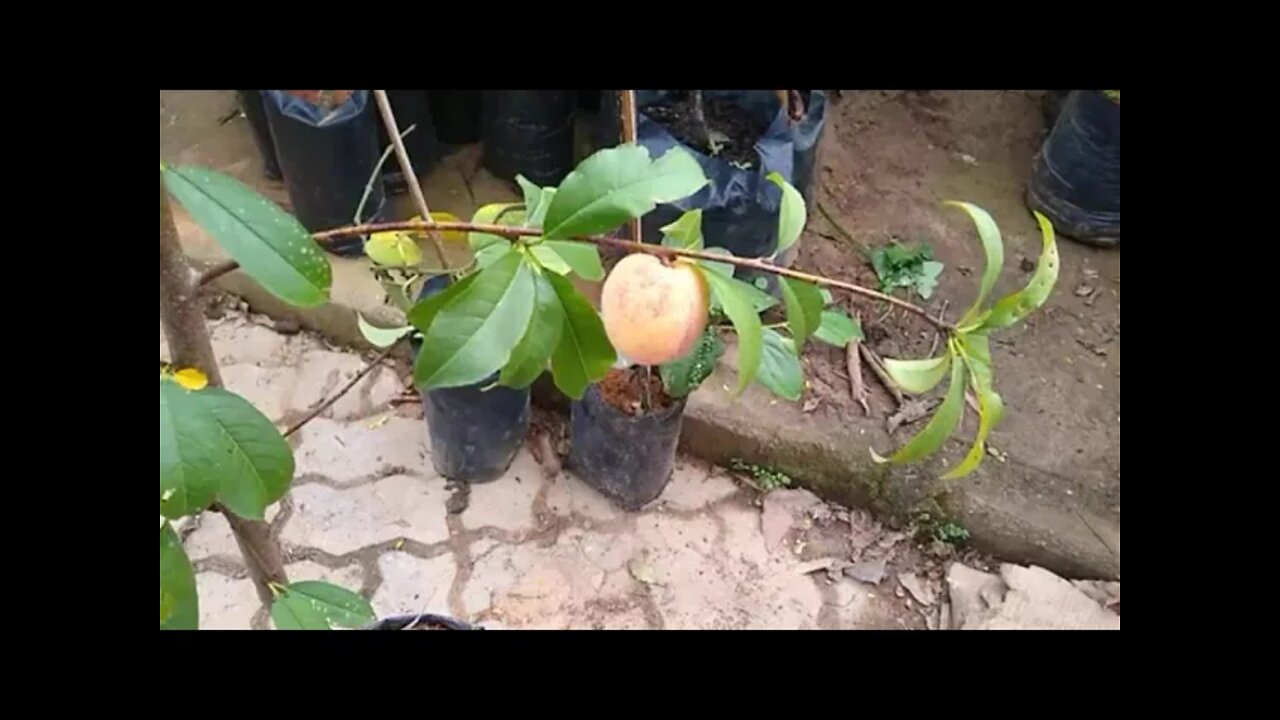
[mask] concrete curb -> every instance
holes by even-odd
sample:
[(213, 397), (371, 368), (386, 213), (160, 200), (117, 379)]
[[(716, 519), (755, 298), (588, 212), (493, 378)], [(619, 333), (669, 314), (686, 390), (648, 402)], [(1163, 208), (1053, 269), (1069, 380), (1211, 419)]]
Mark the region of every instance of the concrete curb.
[[(1016, 463), (988, 460), (977, 473), (947, 486), (936, 479), (939, 465), (891, 469), (873, 464), (868, 448), (886, 449), (895, 445), (876, 421), (867, 419), (841, 426), (804, 413), (798, 405), (781, 401), (754, 386), (737, 399), (728, 391), (735, 383), (733, 368), (724, 362), (688, 402), (680, 448), (689, 454), (722, 465), (736, 458), (785, 472), (799, 484), (826, 499), (848, 506), (869, 508), (893, 524), (902, 525), (925, 514), (935, 522), (954, 521), (968, 530), (973, 546), (1009, 561), (1042, 566), (1067, 577), (1120, 580), (1120, 529), (1117, 521), (1089, 508), (1104, 506), (1073, 493), (1066, 479)], [(238, 271), (219, 279), (220, 288), (245, 299), (254, 310), (275, 318), (288, 318), (341, 344), (368, 349), (357, 325), (357, 309), (374, 323), (396, 324), (400, 314), (382, 304), (381, 290), (358, 261), (334, 258), (334, 301), (318, 308), (300, 309), (285, 305)], [(567, 411), (567, 400), (544, 378), (535, 385), (534, 400), (542, 405)], [(952, 462), (966, 449), (958, 442), (942, 454)], [(204, 253), (196, 262), (213, 262), (222, 258)]]

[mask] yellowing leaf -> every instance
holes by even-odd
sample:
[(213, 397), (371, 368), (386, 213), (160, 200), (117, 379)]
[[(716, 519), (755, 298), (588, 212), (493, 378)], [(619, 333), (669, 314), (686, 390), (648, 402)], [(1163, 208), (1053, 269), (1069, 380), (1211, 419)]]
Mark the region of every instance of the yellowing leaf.
[[(442, 223), (452, 223), (461, 222), (460, 218), (450, 213), (444, 212), (430, 212), (431, 222)], [(463, 242), (467, 240), (467, 233), (460, 231), (454, 230), (452, 231), (441, 231), (437, 234), (441, 239), (452, 242)], [(421, 215), (416, 215), (409, 219), (413, 222), (421, 221)]]
[(401, 231), (385, 231), (372, 234), (366, 243), (364, 249), (367, 256), (377, 264), (388, 267), (402, 267), (418, 265), (423, 261), (423, 254), (417, 242), (410, 233)]
[(182, 387), (188, 390), (200, 390), (204, 388), (208, 385), (208, 379), (206, 375), (198, 369), (192, 368), (187, 368), (174, 373), (174, 380)]

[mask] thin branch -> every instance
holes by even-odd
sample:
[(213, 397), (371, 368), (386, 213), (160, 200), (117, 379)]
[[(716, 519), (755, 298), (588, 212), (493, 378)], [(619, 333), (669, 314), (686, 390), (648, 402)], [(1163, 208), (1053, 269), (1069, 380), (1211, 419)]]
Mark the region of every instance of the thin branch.
[[(849, 375), (851, 395), (853, 400), (859, 404), (863, 410), (865, 416), (870, 416), (870, 410), (861, 370), (860, 353), (861, 339), (855, 336), (846, 347), (846, 364)], [(855, 313), (855, 319), (860, 323), (860, 319)]]
[[(394, 147), (401, 170), (422, 220), (431, 220), (431, 215), (416, 174), (413, 168), (395, 119), (386, 90), (374, 90), (373, 92), (390, 139)], [(429, 232), (428, 237), (434, 249), (441, 266), (449, 267), (440, 239), (435, 232)]]
[[(575, 236), (573, 240), (622, 249), (631, 252), (641, 252), (666, 258), (685, 257), (725, 263), (809, 282), (815, 284), (844, 290), (856, 295), (890, 304), (919, 316), (938, 328), (950, 332), (956, 330), (954, 325), (936, 320), (927, 309), (889, 295), (854, 284), (775, 265), (762, 259), (748, 258), (655, 245), (602, 236)], [(313, 239), (322, 244), (335, 238), (394, 230), (479, 232), (509, 238), (517, 238), (543, 235), (543, 229), (465, 222), (399, 221), (337, 228), (312, 234)]]
[[(939, 345), (942, 335), (941, 330), (937, 330), (934, 334), (931, 347), (928, 353), (928, 357), (933, 357)], [(944, 322), (947, 309), (950, 301), (945, 298), (942, 302), (937, 318), (938, 322)]]
[[(373, 189), (381, 177), (382, 170), (386, 162), (394, 151), (395, 143), (388, 143), (368, 180), (362, 197), (352, 221), (355, 225), (363, 222), (362, 215), (368, 200), (372, 193)], [(400, 136), (402, 140), (411, 134), (417, 127), (416, 123), (405, 129)]]
[(307, 413), (304, 417), (283, 433), (286, 438), (295, 433), (313, 419), (321, 414), (354, 387), (374, 369), (381, 366), (382, 362), (391, 355), (397, 345), (393, 344), (381, 353), (344, 386), (335, 393)]

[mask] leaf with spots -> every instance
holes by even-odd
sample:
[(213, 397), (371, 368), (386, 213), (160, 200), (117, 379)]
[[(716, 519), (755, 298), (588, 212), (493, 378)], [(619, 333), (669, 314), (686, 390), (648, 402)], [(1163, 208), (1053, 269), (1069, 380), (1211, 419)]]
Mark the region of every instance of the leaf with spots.
[(338, 627), (356, 629), (374, 621), (376, 616), (371, 604), (358, 594), (335, 585), (319, 581), (302, 581), (293, 583), (279, 591), (271, 606), (271, 617), (278, 630), (328, 630)]
[(160, 458), (161, 514), (170, 518), (193, 514), (207, 508), (216, 498), (241, 517), (262, 520), (268, 505), (279, 500), (288, 489), (294, 470), (294, 460), (287, 443), (272, 423), (244, 399), (223, 389), (210, 387), (197, 391), (187, 390), (171, 380), (162, 378), (160, 385)]
[(231, 177), (205, 168), (188, 166), (174, 168), (165, 166), (162, 172), (166, 188), (202, 229), (209, 233), (249, 276), (278, 298), (298, 307), (314, 307), (327, 302), (332, 279), (331, 267), (323, 252), (298, 220), (258, 193)]
[(980, 317), (980, 329), (984, 331), (1009, 327), (1024, 318), (1042, 305), (1048, 298), (1058, 278), (1060, 262), (1054, 236), (1054, 230), (1050, 222), (1043, 214), (1034, 213), (1042, 234), (1042, 252), (1032, 277), (1024, 289), (1003, 298), (995, 303), (985, 318)]

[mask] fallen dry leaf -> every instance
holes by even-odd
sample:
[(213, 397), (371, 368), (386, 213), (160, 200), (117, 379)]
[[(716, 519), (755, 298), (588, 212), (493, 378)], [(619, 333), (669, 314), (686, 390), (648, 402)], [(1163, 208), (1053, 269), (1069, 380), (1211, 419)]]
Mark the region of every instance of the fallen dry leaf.
[(628, 564), (628, 571), (636, 580), (647, 585), (662, 585), (658, 582), (656, 573), (651, 565), (639, 559), (633, 559)]
[(798, 574), (806, 575), (821, 570), (826, 570), (832, 567), (838, 559), (836, 558), (823, 558), (801, 563), (797, 566), (796, 570)]
[(803, 403), (802, 409), (804, 413), (812, 413), (818, 408), (821, 402), (821, 398), (813, 398)]

